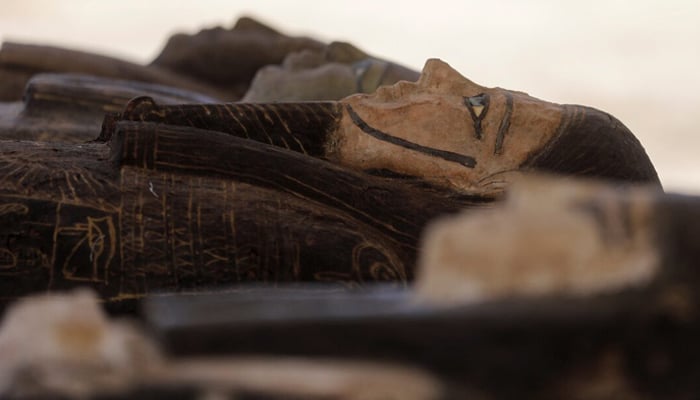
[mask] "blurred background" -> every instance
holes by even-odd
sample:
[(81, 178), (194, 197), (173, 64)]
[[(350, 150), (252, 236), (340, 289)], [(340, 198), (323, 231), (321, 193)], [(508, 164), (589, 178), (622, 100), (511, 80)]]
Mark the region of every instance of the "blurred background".
[(537, 0), (517, 1), (432, 0), (425, 2), (362, 0), (347, 1), (277, 0), (236, 1), (224, 0), (173, 1), (169, 0), (0, 0), (0, 40), (49, 44), (115, 56), (134, 62), (147, 63), (157, 55), (170, 35), (177, 32), (195, 33), (203, 28), (216, 26), (231, 27), (239, 16), (251, 16), (287, 34), (310, 36), (322, 41), (348, 41), (369, 53), (420, 70), (426, 58), (440, 57), (476, 83), (524, 91), (536, 97), (561, 103), (585, 104), (607, 111), (622, 120), (640, 139), (657, 168), (665, 188), (670, 191), (700, 194), (700, 140), (696, 128), (700, 112), (700, 2), (692, 0), (598, 0), (576, 1)]

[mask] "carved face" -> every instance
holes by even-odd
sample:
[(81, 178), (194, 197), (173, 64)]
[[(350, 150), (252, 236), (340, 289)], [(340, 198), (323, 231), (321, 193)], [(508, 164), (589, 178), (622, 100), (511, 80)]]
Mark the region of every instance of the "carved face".
[(392, 86), (386, 86), (369, 95), (356, 95), (343, 99), (345, 109), (334, 154), (341, 163), (361, 169), (385, 169), (403, 174), (420, 177), (438, 184), (454, 186), (464, 190), (497, 186), (522, 164), (535, 151), (543, 147), (554, 135), (562, 119), (563, 111), (561, 106), (536, 99), (522, 93), (496, 88), (486, 88), (470, 81), (441, 60), (428, 60), (419, 80), (415, 83), (402, 81)]

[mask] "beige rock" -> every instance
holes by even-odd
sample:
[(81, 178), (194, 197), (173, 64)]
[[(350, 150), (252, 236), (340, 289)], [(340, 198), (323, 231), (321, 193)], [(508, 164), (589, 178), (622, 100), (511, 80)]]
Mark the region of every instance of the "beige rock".
[(128, 398), (128, 394), (143, 387), (162, 389), (166, 393), (185, 388), (197, 390), (203, 397), (207, 395), (232, 398), (241, 393), (269, 396), (288, 396), (296, 398), (361, 400), (372, 399), (406, 399), (425, 400), (442, 398), (447, 388), (435, 375), (417, 368), (379, 362), (285, 357), (233, 357), (169, 359), (162, 358), (155, 346), (144, 333), (123, 321), (113, 320), (104, 315), (93, 293), (86, 291), (77, 291), (70, 294), (27, 298), (9, 309), (0, 328), (0, 397), (25, 398), (88, 398), (99, 395), (113, 395), (118, 398)]
[(655, 276), (659, 267), (659, 251), (654, 244), (652, 231), (651, 198), (653, 191), (645, 188), (628, 189), (623, 195), (610, 186), (602, 184), (530, 177), (514, 186), (504, 203), (489, 210), (475, 211), (437, 221), (426, 230), (415, 289), (420, 297), (439, 303), (482, 301), (505, 297), (555, 295), (587, 296), (645, 284)]
[(108, 391), (123, 388), (147, 369), (156, 366), (161, 360), (155, 345), (129, 323), (122, 321), (110, 321), (103, 312), (94, 293), (81, 289), (70, 294), (41, 296), (22, 300), (8, 310), (0, 328), (0, 395), (11, 393), (16, 396), (31, 395), (35, 393), (53, 392), (74, 396), (86, 395), (97, 389)]

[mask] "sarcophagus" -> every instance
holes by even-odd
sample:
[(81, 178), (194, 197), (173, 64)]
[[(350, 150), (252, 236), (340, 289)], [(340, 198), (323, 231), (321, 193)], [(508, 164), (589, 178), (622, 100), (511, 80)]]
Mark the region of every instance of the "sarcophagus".
[(51, 291), (86, 285), (95, 288), (104, 299), (115, 304), (154, 293), (201, 292), (247, 282), (333, 282), (352, 287), (385, 280), (403, 285), (413, 279), (421, 231), (431, 219), (467, 208), (487, 206), (520, 174), (535, 170), (608, 178), (619, 184), (634, 182), (658, 184), (656, 173), (639, 143), (626, 128), (603, 112), (587, 108), (546, 103), (520, 93), (477, 86), (440, 61), (431, 60), (418, 83), (403, 82), (372, 95), (357, 95), (341, 101), (277, 104), (219, 104), (163, 105), (148, 97), (134, 98), (122, 112), (107, 115), (97, 142), (78, 144), (4, 141), (0, 156), (2, 211), (0, 215), (2, 295), (7, 300), (38, 291)]

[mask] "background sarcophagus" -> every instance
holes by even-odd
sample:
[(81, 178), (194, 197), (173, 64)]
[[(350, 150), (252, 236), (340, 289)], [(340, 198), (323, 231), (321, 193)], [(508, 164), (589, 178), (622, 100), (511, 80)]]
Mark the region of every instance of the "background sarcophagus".
[(105, 115), (121, 111), (131, 98), (146, 95), (151, 96), (164, 104), (199, 103), (213, 103), (216, 99), (191, 91), (165, 86), (134, 81), (104, 78), (78, 74), (47, 74), (36, 74), (27, 82), (21, 101), (0, 103), (0, 139), (49, 141), (53, 142), (80, 143), (94, 140), (98, 134)]

